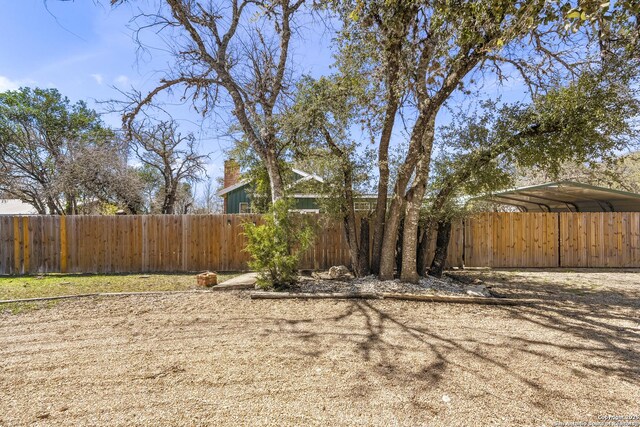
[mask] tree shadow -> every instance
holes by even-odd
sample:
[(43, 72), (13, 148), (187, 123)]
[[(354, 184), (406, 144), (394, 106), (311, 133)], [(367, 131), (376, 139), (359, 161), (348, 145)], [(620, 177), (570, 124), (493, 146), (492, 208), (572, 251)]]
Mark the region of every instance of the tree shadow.
[[(596, 378), (614, 376), (633, 385), (640, 385), (640, 336), (638, 302), (612, 300), (619, 304), (604, 304), (602, 300), (611, 301), (613, 297), (605, 290), (599, 299), (597, 295), (579, 296), (566, 292), (560, 285), (548, 284), (558, 292), (559, 297), (545, 299), (539, 304), (527, 306), (452, 306), (438, 308), (431, 303), (388, 301), (352, 300), (334, 304), (340, 310), (336, 315), (318, 317), (265, 319), (269, 325), (263, 331), (264, 335), (279, 334), (293, 339), (300, 344), (293, 350), (301, 357), (323, 358), (329, 356), (336, 347), (349, 349), (362, 365), (361, 375), (375, 375), (385, 380), (415, 388), (436, 387), (456, 377), (469, 376), (496, 384), (505, 379), (531, 392), (533, 405), (544, 408), (548, 399), (571, 399), (548, 372), (552, 366), (579, 380), (592, 381)], [(526, 287), (512, 291), (521, 299), (539, 295), (539, 291), (527, 293)], [(405, 307), (411, 313), (425, 313), (423, 318), (410, 318), (404, 311)], [(485, 320), (481, 327), (473, 324), (476, 314)], [(500, 289), (519, 285), (505, 280)], [(522, 366), (519, 360), (532, 360), (532, 367)], [(635, 291), (621, 292), (627, 298), (634, 298)], [(482, 393), (490, 393), (490, 388), (485, 388)], [(311, 300), (305, 304), (317, 304)]]

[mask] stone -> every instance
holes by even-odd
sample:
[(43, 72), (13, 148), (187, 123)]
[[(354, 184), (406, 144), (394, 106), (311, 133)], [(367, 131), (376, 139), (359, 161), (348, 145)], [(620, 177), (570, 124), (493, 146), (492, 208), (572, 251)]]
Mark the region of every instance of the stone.
[(209, 287), (217, 285), (217, 274), (213, 272), (208, 271), (197, 275), (197, 282), (198, 286), (207, 287)]
[(312, 278), (318, 279), (321, 280), (330, 280), (331, 278), (328, 272), (324, 271), (326, 272), (314, 272), (311, 274)]
[(471, 296), (488, 297), (492, 296), (491, 295), (488, 290), (484, 285), (477, 285), (473, 286), (470, 286), (466, 288), (466, 293)]
[(331, 280), (344, 279), (348, 279), (352, 278), (350, 271), (347, 267), (343, 265), (338, 265), (340, 266), (332, 266), (329, 270), (329, 277)]

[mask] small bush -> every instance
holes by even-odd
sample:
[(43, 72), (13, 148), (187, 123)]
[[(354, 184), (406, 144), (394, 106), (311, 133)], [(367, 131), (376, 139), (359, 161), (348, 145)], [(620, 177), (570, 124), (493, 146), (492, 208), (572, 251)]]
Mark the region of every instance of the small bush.
[(251, 222), (244, 223), (244, 231), (248, 241), (245, 250), (251, 255), (252, 259), (248, 264), (250, 268), (259, 272), (257, 284), (262, 288), (286, 289), (296, 282), (298, 266), (301, 254), (308, 249), (313, 240), (313, 229), (302, 217), (288, 212), (292, 206), (291, 201), (281, 200), (273, 204), (265, 216), (265, 224), (257, 225)]

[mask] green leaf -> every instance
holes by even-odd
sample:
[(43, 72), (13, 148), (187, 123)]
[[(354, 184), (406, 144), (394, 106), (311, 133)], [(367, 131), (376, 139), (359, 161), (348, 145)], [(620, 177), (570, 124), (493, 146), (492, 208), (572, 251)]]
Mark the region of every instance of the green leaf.
[(574, 11), (570, 11), (567, 15), (567, 18), (570, 19), (575, 19), (580, 17), (580, 11), (576, 10), (572, 10)]

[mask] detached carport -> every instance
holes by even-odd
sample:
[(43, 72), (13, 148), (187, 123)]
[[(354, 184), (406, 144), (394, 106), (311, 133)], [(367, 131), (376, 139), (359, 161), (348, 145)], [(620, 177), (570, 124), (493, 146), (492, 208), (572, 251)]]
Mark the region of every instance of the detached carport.
[(477, 199), (488, 201), (498, 204), (513, 206), (524, 212), (640, 212), (640, 194), (617, 190), (569, 181), (558, 181), (534, 186), (522, 187), (482, 197)]

